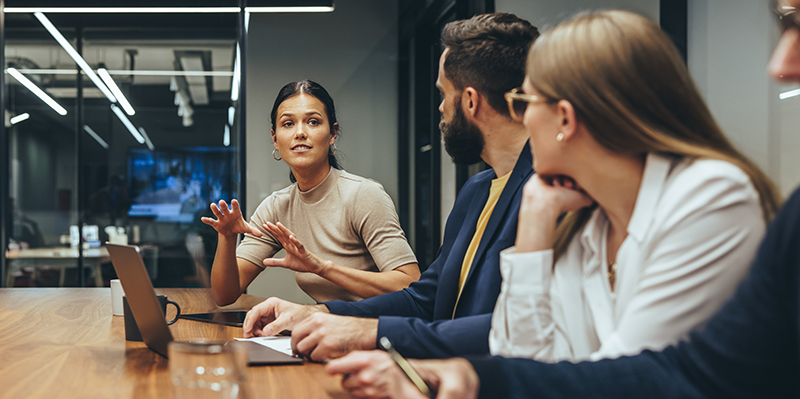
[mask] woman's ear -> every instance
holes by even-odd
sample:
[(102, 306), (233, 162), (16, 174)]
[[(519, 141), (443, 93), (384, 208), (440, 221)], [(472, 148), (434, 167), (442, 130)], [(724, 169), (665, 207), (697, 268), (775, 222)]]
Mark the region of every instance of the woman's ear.
[(277, 147), (276, 135), (274, 129), (271, 130), (271, 135), (272, 141), (275, 147)]
[(559, 132), (563, 134), (563, 141), (568, 141), (574, 137), (577, 131), (577, 127), (578, 123), (574, 108), (570, 102), (562, 99), (556, 105), (557, 116), (561, 119), (559, 123)]
[(339, 132), (339, 127), (338, 123), (334, 123), (332, 127), (331, 136), (330, 142), (329, 145), (333, 146), (338, 138)]

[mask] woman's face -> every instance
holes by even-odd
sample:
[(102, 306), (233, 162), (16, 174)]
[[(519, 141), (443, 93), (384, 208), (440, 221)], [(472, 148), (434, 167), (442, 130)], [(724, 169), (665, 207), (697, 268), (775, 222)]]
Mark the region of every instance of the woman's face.
[(314, 96), (305, 93), (301, 93), (283, 101), (277, 109), (276, 122), (276, 130), (272, 132), (273, 142), (283, 160), (290, 166), (293, 171), (307, 170), (317, 168), (327, 168), (329, 147), (335, 143), (336, 136), (332, 134), (328, 118), (324, 104)]
[[(530, 136), (531, 151), (533, 155), (533, 167), (536, 172), (545, 175), (554, 175), (561, 174), (559, 166), (562, 162), (560, 152), (561, 142), (557, 141), (561, 121), (556, 107), (543, 101), (533, 101), (528, 103), (523, 119), (523, 123)], [(526, 77), (522, 87), (525, 94), (540, 95)]]

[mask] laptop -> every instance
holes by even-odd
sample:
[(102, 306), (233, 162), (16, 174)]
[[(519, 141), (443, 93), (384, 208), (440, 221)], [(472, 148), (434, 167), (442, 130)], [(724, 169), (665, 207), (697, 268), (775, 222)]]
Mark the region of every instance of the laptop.
[[(168, 356), (167, 347), (169, 342), (174, 340), (166, 321), (164, 313), (157, 299), (155, 291), (142, 259), (139, 255), (139, 249), (135, 246), (121, 245), (106, 243), (106, 247), (110, 255), (113, 266), (120, 280), (133, 316), (139, 328), (142, 337), (147, 347), (164, 357)], [(280, 364), (303, 364), (303, 359), (285, 354), (254, 342), (242, 341), (248, 348), (248, 361), (249, 365)]]

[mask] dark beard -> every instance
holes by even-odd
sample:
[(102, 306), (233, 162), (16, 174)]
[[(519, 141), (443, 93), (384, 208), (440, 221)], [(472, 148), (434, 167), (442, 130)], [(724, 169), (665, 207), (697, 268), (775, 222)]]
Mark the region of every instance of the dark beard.
[(442, 119), (439, 126), (442, 136), (442, 140), (446, 151), (450, 156), (453, 162), (457, 164), (472, 164), (482, 161), (481, 156), (485, 143), (481, 131), (473, 124), (468, 121), (464, 115), (460, 102), (456, 105), (455, 114), (451, 122), (447, 123)]

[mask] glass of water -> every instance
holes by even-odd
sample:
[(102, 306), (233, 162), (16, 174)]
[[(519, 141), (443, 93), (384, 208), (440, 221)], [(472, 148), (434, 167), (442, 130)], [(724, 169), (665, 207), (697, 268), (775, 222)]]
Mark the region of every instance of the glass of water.
[(245, 347), (239, 345), (235, 342), (210, 342), (172, 341), (168, 347), (170, 376), (174, 387), (176, 399), (247, 399), (245, 381), (247, 369), (247, 352)]

